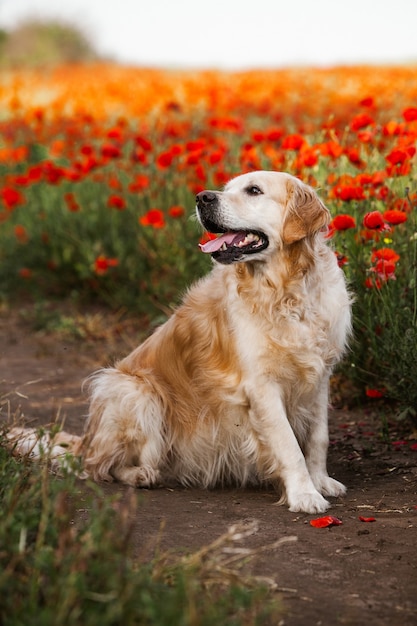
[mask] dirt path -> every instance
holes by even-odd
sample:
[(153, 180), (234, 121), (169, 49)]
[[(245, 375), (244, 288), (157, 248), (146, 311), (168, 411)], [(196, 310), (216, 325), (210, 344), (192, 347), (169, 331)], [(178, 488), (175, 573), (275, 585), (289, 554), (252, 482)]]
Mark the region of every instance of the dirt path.
[[(286, 508), (275, 506), (276, 496), (272, 490), (236, 489), (206, 491), (180, 488), (143, 491), (133, 534), (134, 548), (140, 558), (150, 558), (158, 544), (160, 549), (190, 550), (197, 549), (215, 539), (234, 523), (258, 520), (258, 531), (244, 541), (246, 546), (259, 547), (283, 537), (296, 535), (298, 541), (284, 544), (275, 551), (265, 553), (254, 562), (252, 571), (257, 574), (273, 577), (280, 589), (285, 610), (282, 623), (289, 626), (348, 624), (354, 626), (417, 626), (417, 451), (411, 448), (412, 440), (397, 444), (383, 443), (380, 438), (381, 418), (370, 408), (358, 411), (332, 410), (329, 472), (348, 486), (346, 499), (333, 501), (330, 513), (343, 521), (343, 525), (322, 529), (313, 528), (308, 522), (315, 516), (290, 513)], [(134, 344), (138, 335), (125, 324), (112, 322), (112, 333), (106, 318), (92, 316), (84, 326), (85, 339), (75, 340), (62, 335), (35, 333), (29, 324), (9, 312), (0, 315), (0, 368), (2, 419), (11, 418), (20, 412), (37, 424), (64, 418), (66, 430), (81, 433), (87, 407), (81, 389), (81, 381), (96, 368), (106, 364), (116, 355), (126, 353)], [(113, 484), (103, 488), (109, 493), (124, 490), (122, 486)], [(361, 522), (358, 516), (375, 517), (375, 522)], [(394, 441), (404, 437), (397, 432), (392, 431)]]

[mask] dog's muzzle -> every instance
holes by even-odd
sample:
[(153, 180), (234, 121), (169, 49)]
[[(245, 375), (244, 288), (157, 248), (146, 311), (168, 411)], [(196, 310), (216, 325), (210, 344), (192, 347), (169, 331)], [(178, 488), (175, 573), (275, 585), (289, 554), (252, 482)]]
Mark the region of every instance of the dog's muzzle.
[(228, 230), (215, 221), (215, 215), (219, 207), (219, 200), (216, 192), (204, 190), (196, 195), (196, 200), (198, 216), (202, 225), (208, 232), (217, 233), (225, 232)]
[(210, 233), (220, 235), (219, 237), (204, 244), (200, 244), (201, 251), (205, 253), (210, 253), (213, 259), (222, 264), (228, 264), (242, 261), (251, 257), (249, 256), (260, 252), (268, 247), (269, 243), (268, 237), (262, 232), (258, 230), (238, 229), (232, 229), (223, 223), (220, 217), (220, 202), (218, 193), (209, 190), (205, 190), (197, 194), (196, 199), (196, 208), (199, 219), (204, 228)]

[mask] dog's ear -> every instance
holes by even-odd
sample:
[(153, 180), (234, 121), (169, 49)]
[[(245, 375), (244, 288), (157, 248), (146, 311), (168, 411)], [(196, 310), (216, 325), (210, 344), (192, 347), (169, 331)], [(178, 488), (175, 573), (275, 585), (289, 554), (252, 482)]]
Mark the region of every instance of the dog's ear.
[(287, 185), (287, 201), (284, 220), (282, 237), (284, 244), (290, 244), (300, 240), (321, 230), (329, 224), (330, 220), (330, 214), (328, 210), (312, 188), (300, 182), (289, 181)]

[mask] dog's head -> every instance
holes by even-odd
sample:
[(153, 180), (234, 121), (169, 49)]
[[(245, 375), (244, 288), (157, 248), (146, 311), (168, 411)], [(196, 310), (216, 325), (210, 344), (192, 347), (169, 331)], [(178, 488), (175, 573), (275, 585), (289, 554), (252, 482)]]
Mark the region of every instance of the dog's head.
[(239, 176), (231, 180), (222, 191), (201, 191), (196, 198), (198, 219), (207, 231), (221, 236), (201, 246), (203, 252), (210, 253), (215, 260), (224, 264), (248, 261), (264, 261), (270, 254), (283, 247), (313, 236), (325, 227), (330, 221), (329, 212), (312, 188), (289, 174), (269, 171), (259, 171)]

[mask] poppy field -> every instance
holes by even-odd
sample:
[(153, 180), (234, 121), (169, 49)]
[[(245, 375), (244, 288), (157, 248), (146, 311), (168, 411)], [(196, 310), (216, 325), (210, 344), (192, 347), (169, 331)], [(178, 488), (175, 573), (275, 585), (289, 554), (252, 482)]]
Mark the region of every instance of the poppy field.
[(344, 67), (329, 69), (306, 68), (225, 73), (214, 71), (184, 72), (143, 69), (101, 64), (93, 66), (60, 67), (47, 72), (23, 71), (4, 72), (0, 78), (0, 298), (11, 305), (23, 298), (97, 301), (116, 310), (123, 308), (146, 316), (149, 321), (159, 320), (175, 305), (187, 285), (210, 269), (210, 261), (199, 252), (198, 243), (206, 237), (194, 218), (195, 193), (206, 188), (219, 188), (233, 175), (258, 169), (287, 171), (315, 187), (333, 215), (328, 236), (354, 295), (354, 340), (340, 372), (359, 401), (382, 398), (395, 401), (400, 415), (416, 419), (417, 393), (417, 295), (416, 152), (417, 130), (417, 85), (415, 67)]

